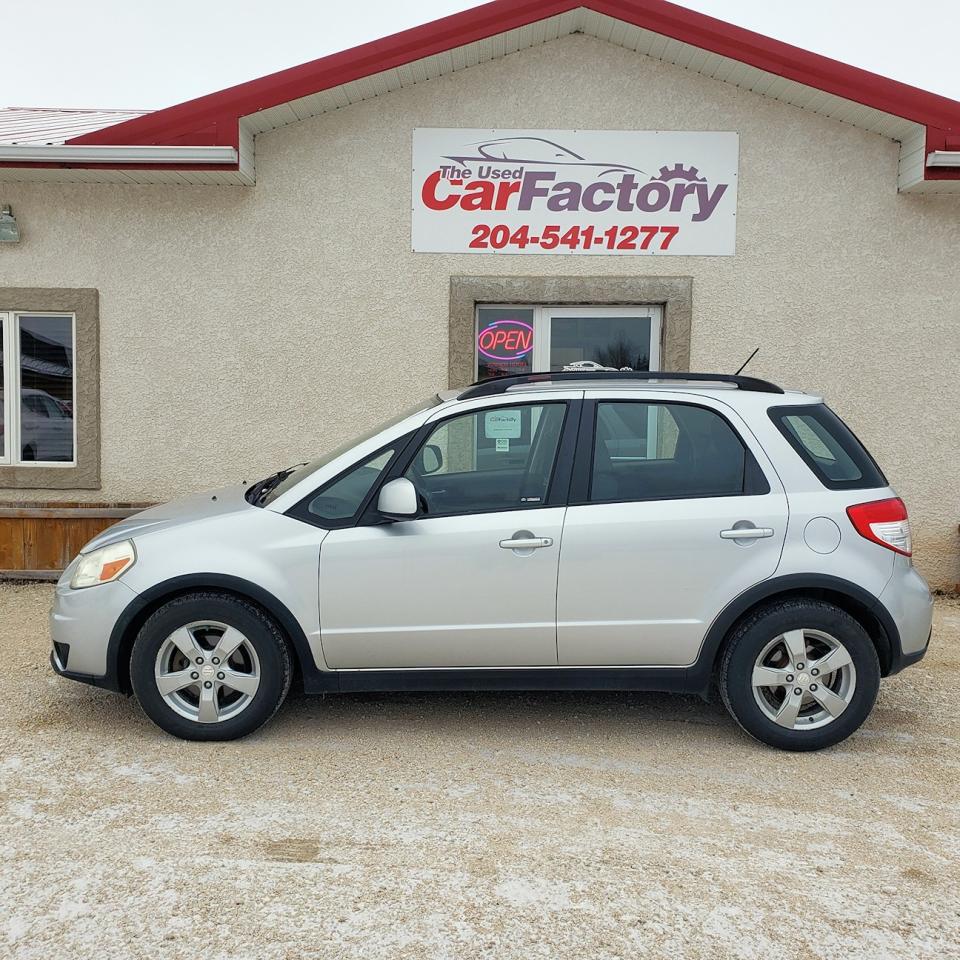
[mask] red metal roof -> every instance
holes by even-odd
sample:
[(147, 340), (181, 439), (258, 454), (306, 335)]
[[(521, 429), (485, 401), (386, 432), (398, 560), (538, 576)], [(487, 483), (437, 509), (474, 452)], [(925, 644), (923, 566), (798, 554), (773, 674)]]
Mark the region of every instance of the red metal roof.
[[(960, 150), (960, 103), (796, 47), (661, 0), (496, 0), (490, 3), (329, 56), (161, 110), (72, 137), (68, 142), (77, 145), (240, 145), (239, 121), (242, 117), (467, 44), (581, 8), (613, 18), (853, 102), (923, 125), (927, 129), (926, 150)], [(926, 179), (960, 179), (960, 169), (925, 170)]]

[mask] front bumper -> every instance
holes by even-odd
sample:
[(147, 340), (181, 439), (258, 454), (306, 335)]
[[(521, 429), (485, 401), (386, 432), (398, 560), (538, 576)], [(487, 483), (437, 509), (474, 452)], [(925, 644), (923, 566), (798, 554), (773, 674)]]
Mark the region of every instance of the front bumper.
[(65, 678), (115, 692), (122, 692), (114, 670), (103, 676), (90, 675), (69, 670), (63, 667), (60, 662), (57, 651), (52, 651), (50, 655), (51, 666), (56, 673)]
[(108, 652), (110, 637), (119, 618), (137, 594), (121, 580), (80, 590), (69, 589), (69, 568), (57, 585), (53, 607), (50, 614), (50, 630), (54, 648), (51, 654), (51, 663), (55, 671), (62, 676), (109, 689), (119, 689), (117, 678), (117, 664), (109, 662)]

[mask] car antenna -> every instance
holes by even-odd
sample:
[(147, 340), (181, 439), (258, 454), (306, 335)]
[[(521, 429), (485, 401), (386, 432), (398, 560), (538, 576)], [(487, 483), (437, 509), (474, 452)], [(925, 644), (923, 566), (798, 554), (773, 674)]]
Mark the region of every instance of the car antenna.
[(756, 355), (760, 351), (758, 346), (749, 356), (745, 362), (741, 365), (734, 375), (739, 375)]

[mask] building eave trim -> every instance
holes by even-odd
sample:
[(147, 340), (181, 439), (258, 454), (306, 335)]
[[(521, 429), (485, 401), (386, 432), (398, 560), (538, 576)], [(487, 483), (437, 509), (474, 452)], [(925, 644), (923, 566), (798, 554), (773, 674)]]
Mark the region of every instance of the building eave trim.
[(960, 168), (960, 151), (935, 150), (927, 155), (926, 162), (926, 167), (943, 168)]
[(88, 165), (102, 164), (163, 166), (170, 164), (236, 166), (239, 161), (239, 152), (232, 146), (199, 146), (163, 145), (141, 146), (105, 145), (66, 145), (0, 144), (0, 163), (62, 163)]

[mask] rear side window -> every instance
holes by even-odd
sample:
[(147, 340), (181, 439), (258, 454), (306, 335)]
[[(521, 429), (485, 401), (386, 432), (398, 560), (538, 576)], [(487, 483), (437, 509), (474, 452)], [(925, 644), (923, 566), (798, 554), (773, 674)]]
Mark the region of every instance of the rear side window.
[(689, 404), (650, 403), (635, 401), (600, 401), (597, 405), (594, 450), (589, 498), (591, 502), (617, 502), (646, 500), (734, 496), (769, 492), (769, 487), (754, 459), (728, 422), (713, 410)]
[(775, 425), (825, 486), (832, 489), (863, 489), (887, 486), (886, 479), (874, 460), (849, 428), (824, 404), (800, 406), (772, 407), (768, 412)]

